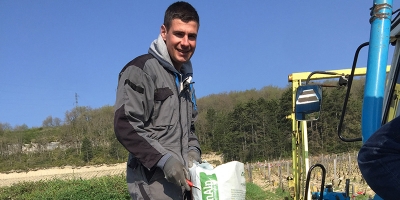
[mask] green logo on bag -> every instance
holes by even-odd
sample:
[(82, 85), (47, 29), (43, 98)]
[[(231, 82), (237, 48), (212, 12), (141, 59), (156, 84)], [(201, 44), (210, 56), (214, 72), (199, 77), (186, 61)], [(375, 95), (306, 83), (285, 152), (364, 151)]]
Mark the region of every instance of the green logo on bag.
[(219, 199), (218, 188), (218, 183), (217, 179), (216, 174), (214, 174), (208, 175), (203, 172), (200, 172), (200, 177), (202, 196), (202, 200), (217, 200)]

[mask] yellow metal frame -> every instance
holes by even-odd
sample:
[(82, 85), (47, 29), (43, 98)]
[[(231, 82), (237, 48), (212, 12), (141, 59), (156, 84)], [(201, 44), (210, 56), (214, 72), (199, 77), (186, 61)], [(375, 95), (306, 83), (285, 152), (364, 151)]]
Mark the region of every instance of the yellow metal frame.
[(389, 93), (393, 93), (393, 94), (392, 98), (388, 100), (390, 105), (388, 110), (386, 112), (388, 113), (387, 118), (385, 122), (386, 123), (390, 121), (396, 117), (397, 109), (398, 107), (399, 109), (400, 99), (400, 84), (398, 83), (396, 83), (395, 88), (394, 86), (393, 91), (388, 91)]
[[(308, 152), (304, 150), (305, 139), (308, 137), (305, 134), (306, 124), (304, 121), (303, 123), (296, 121), (294, 112), (295, 110), (296, 92), (298, 87), (302, 85), (302, 83), (306, 81), (308, 77), (312, 72), (300, 72), (298, 73), (293, 73), (288, 76), (288, 82), (292, 82), (292, 114), (286, 117), (292, 119), (292, 173), (293, 183), (290, 184), (290, 190), (295, 192), (291, 192), (292, 197), (296, 200), (303, 199), (303, 192), (305, 184), (304, 183), (308, 169), (305, 168), (306, 165), (305, 158), (308, 158)], [(330, 70), (324, 72), (333, 72), (339, 75), (318, 74), (314, 74), (309, 80), (316, 80), (338, 78), (344, 75), (351, 75), (351, 69), (340, 69), (338, 70)], [(366, 67), (362, 68), (356, 68), (354, 71), (354, 76), (362, 76), (366, 75), (367, 71)], [(388, 73), (390, 69), (390, 65), (388, 65), (386, 70)]]

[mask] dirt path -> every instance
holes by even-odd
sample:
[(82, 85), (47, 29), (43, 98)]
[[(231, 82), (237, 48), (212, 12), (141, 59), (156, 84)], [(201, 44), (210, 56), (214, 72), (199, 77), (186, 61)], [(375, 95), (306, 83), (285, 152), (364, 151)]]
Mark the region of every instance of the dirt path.
[(57, 178), (64, 179), (68, 179), (79, 178), (86, 179), (110, 175), (116, 175), (120, 174), (125, 173), (126, 167), (126, 163), (122, 163), (118, 164), (112, 165), (105, 166), (107, 165), (97, 166), (89, 166), (77, 168), (68, 166), (61, 168), (53, 168), (34, 171), (23, 172), (17, 173), (18, 172), (10, 173), (0, 173), (0, 187), (9, 186), (17, 183), (44, 180), (59, 179)]

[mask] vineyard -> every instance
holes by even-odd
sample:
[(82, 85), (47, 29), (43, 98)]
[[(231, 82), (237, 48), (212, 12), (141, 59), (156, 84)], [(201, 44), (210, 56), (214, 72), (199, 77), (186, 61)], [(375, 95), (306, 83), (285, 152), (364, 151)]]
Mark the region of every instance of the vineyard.
[[(373, 197), (375, 193), (368, 186), (360, 173), (357, 162), (357, 152), (347, 153), (331, 155), (326, 155), (314, 156), (310, 158), (310, 166), (318, 163), (323, 165), (326, 170), (325, 185), (331, 184), (335, 191), (345, 191), (345, 187), (346, 179), (349, 179), (350, 183), (350, 195), (353, 197), (360, 195), (364, 195), (368, 197)], [(274, 191), (279, 187), (289, 192), (289, 184), (287, 178), (292, 176), (291, 172), (292, 164), (292, 160), (275, 160), (273, 161), (267, 161), (252, 163), (246, 163), (245, 167), (248, 174), (247, 179), (248, 182), (253, 182), (265, 190)], [(319, 192), (322, 178), (322, 170), (316, 166), (312, 172), (310, 178), (310, 192)]]
[[(346, 179), (350, 179), (350, 195), (355, 196), (360, 195), (373, 196), (374, 192), (370, 189), (363, 179), (358, 168), (356, 157), (357, 152), (332, 155), (325, 155), (315, 156), (310, 158), (310, 164), (320, 163), (324, 165), (326, 169), (326, 173), (325, 184), (332, 184), (335, 191), (344, 191)], [(33, 181), (59, 179), (75, 179), (73, 178), (87, 179), (104, 176), (125, 174), (126, 162), (113, 165), (105, 165), (78, 167), (80, 168), (68, 166), (61, 168), (55, 168), (24, 172), (4, 173), (0, 174), (0, 187), (8, 186), (26, 181)], [(291, 170), (292, 166), (290, 160), (275, 160), (271, 161), (262, 161), (254, 163), (245, 163), (246, 181), (251, 182), (268, 191), (273, 192), (279, 187), (288, 192), (289, 185), (287, 177), (291, 177)], [(322, 175), (320, 168), (315, 168), (311, 174), (310, 189), (313, 192), (318, 191), (321, 183)], [(202, 155), (203, 159), (215, 166), (222, 164), (223, 160), (221, 155), (213, 154)]]

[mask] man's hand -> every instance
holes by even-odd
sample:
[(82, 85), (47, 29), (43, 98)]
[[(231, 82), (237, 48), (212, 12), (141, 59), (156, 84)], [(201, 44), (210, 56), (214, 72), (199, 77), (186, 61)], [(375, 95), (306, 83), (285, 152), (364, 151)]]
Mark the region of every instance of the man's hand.
[(183, 164), (178, 160), (172, 156), (166, 161), (166, 162), (163, 168), (164, 173), (166, 178), (169, 182), (173, 183), (179, 186), (184, 186), (187, 191), (190, 191), (191, 189), (187, 183), (186, 180), (189, 179), (189, 175), (187, 170)]
[(196, 161), (200, 163), (202, 162), (200, 155), (200, 152), (197, 150), (190, 150), (188, 153), (188, 167), (191, 168), (192, 166), (194, 161)]

